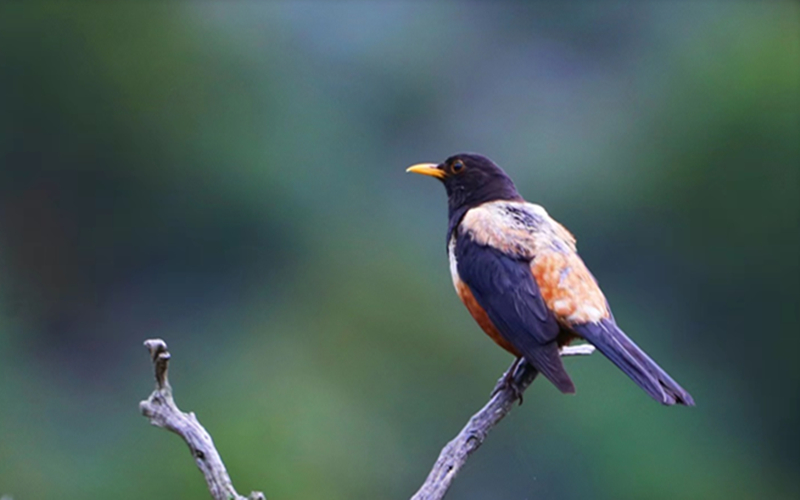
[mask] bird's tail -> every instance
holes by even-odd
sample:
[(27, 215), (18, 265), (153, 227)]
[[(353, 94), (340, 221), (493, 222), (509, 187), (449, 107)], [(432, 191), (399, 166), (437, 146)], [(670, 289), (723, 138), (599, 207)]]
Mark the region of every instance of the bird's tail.
[(692, 396), (677, 383), (642, 350), (611, 320), (603, 320), (598, 323), (589, 323), (581, 325), (573, 325), (572, 329), (582, 337), (591, 343), (652, 397), (666, 406), (677, 404), (691, 406), (695, 404)]

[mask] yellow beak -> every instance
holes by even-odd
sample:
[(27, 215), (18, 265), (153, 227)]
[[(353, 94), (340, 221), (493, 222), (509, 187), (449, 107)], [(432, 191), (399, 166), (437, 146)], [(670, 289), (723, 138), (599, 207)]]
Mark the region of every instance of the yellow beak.
[(424, 175), (435, 177), (442, 180), (445, 176), (445, 172), (443, 170), (439, 169), (437, 164), (431, 163), (419, 163), (421, 164), (416, 164), (406, 169), (406, 172), (411, 172)]

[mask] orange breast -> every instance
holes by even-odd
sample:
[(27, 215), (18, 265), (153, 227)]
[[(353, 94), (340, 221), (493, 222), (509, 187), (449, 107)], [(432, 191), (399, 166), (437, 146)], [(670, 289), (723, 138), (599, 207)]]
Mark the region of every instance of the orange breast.
[(478, 303), (468, 286), (464, 283), (459, 281), (456, 285), (456, 289), (459, 296), (472, 316), (478, 324), (490, 338), (501, 347), (516, 357), (522, 356), (510, 343), (503, 338), (497, 329), (493, 324), (485, 311)]

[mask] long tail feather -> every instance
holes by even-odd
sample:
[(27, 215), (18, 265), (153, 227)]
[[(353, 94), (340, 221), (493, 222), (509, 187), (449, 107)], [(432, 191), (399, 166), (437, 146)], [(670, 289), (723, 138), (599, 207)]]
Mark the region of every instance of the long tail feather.
[(672, 405), (677, 404), (691, 406), (695, 404), (692, 396), (676, 382), (642, 350), (611, 320), (604, 320), (598, 323), (590, 323), (572, 326), (574, 331), (591, 343), (653, 398), (665, 405)]

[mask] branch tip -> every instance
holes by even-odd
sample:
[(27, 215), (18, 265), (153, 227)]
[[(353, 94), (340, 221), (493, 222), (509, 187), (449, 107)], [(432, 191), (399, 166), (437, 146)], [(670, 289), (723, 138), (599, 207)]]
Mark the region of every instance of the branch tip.
[(148, 339), (144, 341), (144, 345), (150, 352), (152, 358), (155, 362), (156, 357), (159, 353), (167, 351), (167, 345), (165, 341), (161, 339), (157, 338), (155, 339)]
[(149, 339), (144, 342), (144, 345), (150, 353), (152, 361), (154, 365), (156, 382), (158, 387), (161, 388), (168, 386), (167, 371), (168, 373), (168, 363), (171, 357), (171, 355), (167, 349), (167, 345), (165, 341), (161, 339)]

